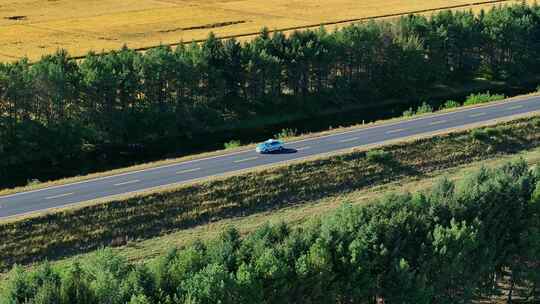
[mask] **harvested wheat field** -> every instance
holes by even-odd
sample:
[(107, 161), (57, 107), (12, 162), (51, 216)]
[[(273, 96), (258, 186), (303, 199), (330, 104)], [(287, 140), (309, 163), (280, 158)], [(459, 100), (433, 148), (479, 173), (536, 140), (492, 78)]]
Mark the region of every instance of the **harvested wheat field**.
[(0, 0), (0, 61), (12, 61), (27, 55), (32, 61), (59, 48), (65, 48), (74, 56), (83, 55), (91, 50), (98, 51), (116, 49), (125, 44), (133, 48), (143, 48), (162, 44), (172, 44), (184, 41), (204, 39), (211, 30), (220, 37), (256, 33), (264, 26), (272, 30), (311, 26), (349, 20), (338, 25), (350, 23), (352, 18), (357, 21), (363, 18), (368, 18), (415, 12), (422, 12), (449, 7), (456, 9), (472, 9), (476, 10), (503, 3), (516, 3), (511, 0), (430, 0), (277, 0), (272, 1), (262, 0), (60, 0)]

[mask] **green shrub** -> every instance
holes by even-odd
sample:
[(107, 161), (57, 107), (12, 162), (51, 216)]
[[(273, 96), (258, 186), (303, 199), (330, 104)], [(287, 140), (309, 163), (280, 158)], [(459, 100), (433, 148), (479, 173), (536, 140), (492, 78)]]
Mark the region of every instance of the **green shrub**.
[(410, 117), (415, 115), (415, 113), (413, 109), (411, 108), (413, 107), (410, 108), (407, 110), (403, 112), (403, 117)]
[(440, 109), (442, 110), (445, 109), (450, 109), (459, 107), (460, 105), (457, 101), (451, 100), (447, 100), (441, 107)]
[(81, 147), (81, 151), (85, 152), (86, 153), (90, 153), (95, 151), (96, 149), (96, 145), (88, 143), (83, 143)]
[(475, 129), (470, 132), (470, 134), (471, 138), (475, 140), (481, 141), (486, 139), (488, 136), (485, 130), (483, 129)]
[(492, 95), (489, 91), (485, 93), (472, 94), (468, 96), (464, 103), (464, 105), (469, 105), (480, 104), (494, 101), (501, 100), (505, 98), (505, 95), (499, 94), (494, 94)]
[(297, 129), (294, 129), (287, 128), (283, 129), (278, 133), (274, 136), (275, 138), (282, 139), (293, 137), (297, 135)]
[(37, 185), (41, 183), (40, 180), (36, 179), (31, 179), (27, 181), (27, 186), (33, 186)]
[(501, 134), (501, 130), (498, 128), (488, 127), (490, 128), (475, 129), (471, 131), (470, 136), (475, 140), (482, 141), (493, 138), (497, 137)]
[(411, 117), (415, 115), (423, 114), (428, 113), (432, 113), (433, 111), (433, 107), (427, 103), (425, 102), (423, 102), (417, 109), (415, 112), (412, 107), (407, 110), (403, 112), (403, 117)]
[(417, 108), (416, 115), (428, 113), (432, 113), (433, 111), (433, 107), (427, 103), (425, 102), (423, 102), (422, 105)]
[(391, 160), (392, 155), (388, 152), (383, 150), (371, 150), (366, 153), (366, 157), (368, 161), (375, 163), (379, 163), (381, 164), (386, 163)]
[(501, 130), (497, 128), (489, 127), (490, 128), (485, 128), (484, 131), (487, 137), (493, 137), (497, 136), (501, 134)]
[(239, 147), (241, 144), (239, 140), (231, 140), (231, 141), (224, 143), (225, 150), (226, 149), (230, 149)]

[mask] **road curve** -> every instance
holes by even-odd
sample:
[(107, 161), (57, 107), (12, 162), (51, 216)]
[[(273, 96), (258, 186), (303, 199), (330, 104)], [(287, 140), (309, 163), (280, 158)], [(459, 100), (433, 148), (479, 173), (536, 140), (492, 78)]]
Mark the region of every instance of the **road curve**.
[(0, 197), (0, 218), (10, 217), (112, 196), (136, 192), (167, 185), (183, 183), (212, 176), (221, 175), (241, 170), (293, 160), (354, 147), (362, 146), (460, 127), (531, 112), (540, 111), (540, 97), (527, 97), (489, 105), (427, 116), (348, 131), (320, 137), (293, 142), (286, 144), (287, 151), (283, 153), (261, 155), (251, 150), (236, 152), (214, 157), (195, 160), (89, 180), (80, 182), (9, 195)]

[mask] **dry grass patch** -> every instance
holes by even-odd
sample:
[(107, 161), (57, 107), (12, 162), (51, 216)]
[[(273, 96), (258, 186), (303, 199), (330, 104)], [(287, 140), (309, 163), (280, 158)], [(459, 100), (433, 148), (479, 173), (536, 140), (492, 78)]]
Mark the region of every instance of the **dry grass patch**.
[[(365, 0), (361, 2), (353, 0), (294, 0), (278, 0), (270, 2), (261, 0), (244, 0), (238, 1), (222, 0), (202, 1), (180, 0), (62, 0), (53, 1), (33, 0), (12, 1), (14, 0), (0, 1), (0, 61), (10, 61), (25, 56), (35, 60), (60, 48), (66, 48), (73, 56), (82, 56), (92, 49), (97, 51), (117, 49), (126, 44), (133, 48), (143, 48), (157, 45), (204, 39), (211, 30), (219, 36), (232, 36), (258, 32), (264, 26), (273, 29), (283, 29), (309, 26), (346, 20), (439, 9), (464, 5), (463, 9), (473, 9), (488, 8), (494, 4), (469, 0), (434, 0), (430, 1), (418, 0), (405, 1), (401, 0), (389, 0), (382, 2), (374, 0)], [(491, 0), (497, 3), (517, 3), (521, 1), (505, 0)]]

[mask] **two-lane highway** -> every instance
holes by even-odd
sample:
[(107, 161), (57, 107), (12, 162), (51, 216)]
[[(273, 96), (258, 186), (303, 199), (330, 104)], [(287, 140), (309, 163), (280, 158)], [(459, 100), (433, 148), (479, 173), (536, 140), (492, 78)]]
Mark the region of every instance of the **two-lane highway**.
[(236, 152), (214, 157), (200, 159), (95, 179), (0, 197), (0, 218), (24, 214), (86, 201), (146, 190), (167, 185), (184, 183), (212, 176), (221, 175), (241, 170), (299, 159), (326, 153), (429, 133), (490, 121), (516, 115), (540, 111), (540, 97), (529, 97), (473, 108), (463, 109), (451, 112), (431, 115), (398, 122), (382, 124), (294, 142), (286, 143), (287, 150), (282, 153), (260, 155), (253, 150)]

